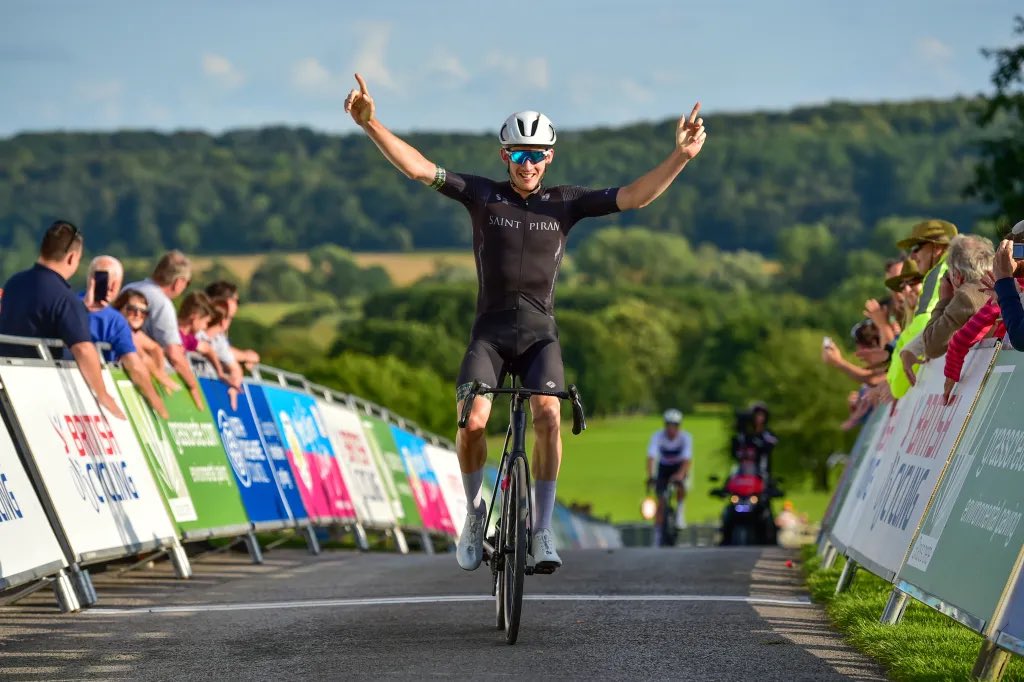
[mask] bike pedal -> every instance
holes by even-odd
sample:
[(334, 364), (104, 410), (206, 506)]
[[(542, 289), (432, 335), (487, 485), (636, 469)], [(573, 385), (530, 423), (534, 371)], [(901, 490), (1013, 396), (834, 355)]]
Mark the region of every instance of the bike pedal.
[(558, 565), (554, 564), (541, 564), (533, 567), (531, 572), (534, 574), (549, 575), (554, 573), (559, 567)]

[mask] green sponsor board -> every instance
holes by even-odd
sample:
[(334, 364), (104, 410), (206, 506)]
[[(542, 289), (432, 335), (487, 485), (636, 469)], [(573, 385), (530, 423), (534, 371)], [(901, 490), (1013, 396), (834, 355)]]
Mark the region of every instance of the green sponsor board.
[(187, 390), (182, 389), (171, 393), (159, 388), (170, 417), (166, 421), (154, 413), (123, 370), (113, 369), (112, 375), (123, 400), (127, 413), (173, 519), (185, 536), (205, 535), (209, 532), (245, 530), (249, 523), (218, 432), (208, 408), (199, 411)]
[(384, 479), (385, 487), (392, 502), (392, 507), (400, 527), (420, 529), (423, 525), (402, 460), (388, 424), (380, 418), (370, 415), (364, 415), (362, 419), (363, 429), (372, 452)]
[(1020, 417), (1024, 404), (1024, 354), (1008, 349), (1000, 353), (963, 435), (949, 463), (898, 576), (898, 585), (910, 594), (978, 631), (983, 630), (992, 618), (1024, 542), (1024, 496), (1024, 428)]

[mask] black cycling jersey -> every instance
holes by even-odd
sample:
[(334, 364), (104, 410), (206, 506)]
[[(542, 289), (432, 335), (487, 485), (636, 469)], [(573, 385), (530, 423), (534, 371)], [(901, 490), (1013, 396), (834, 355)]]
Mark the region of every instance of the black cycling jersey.
[(606, 215), (619, 210), (616, 203), (618, 188), (595, 190), (565, 185), (539, 189), (524, 200), (507, 181), (500, 182), (477, 176), (441, 171), (444, 180), (438, 189), (442, 194), (461, 202), (470, 213), (473, 230), (473, 243), (479, 287), (476, 314), (517, 309), (524, 305), (550, 316), (554, 308), (554, 289), (569, 230), (581, 219)]

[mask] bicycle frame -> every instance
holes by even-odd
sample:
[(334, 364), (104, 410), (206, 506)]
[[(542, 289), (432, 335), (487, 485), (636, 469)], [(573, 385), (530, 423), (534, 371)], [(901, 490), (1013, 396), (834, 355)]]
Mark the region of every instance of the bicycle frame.
[[(532, 492), (532, 478), (529, 463), (526, 459), (525, 441), (526, 421), (526, 414), (523, 406), (524, 398), (520, 393), (513, 393), (510, 403), (510, 421), (503, 447), (503, 451), (498, 470), (498, 476), (493, 490), (484, 525), (485, 529), (489, 527), (491, 515), (494, 511), (499, 492), (506, 488), (507, 472), (512, 462), (517, 458), (522, 458), (526, 463), (527, 489)], [(499, 556), (504, 557), (502, 534), (498, 533), (495, 538), (497, 546), (493, 548), (492, 557)], [(527, 496), (528, 506), (528, 527), (533, 528), (533, 501), (531, 493)], [(527, 540), (528, 552), (532, 553), (532, 533)], [(510, 439), (512, 447), (509, 451), (509, 443)]]

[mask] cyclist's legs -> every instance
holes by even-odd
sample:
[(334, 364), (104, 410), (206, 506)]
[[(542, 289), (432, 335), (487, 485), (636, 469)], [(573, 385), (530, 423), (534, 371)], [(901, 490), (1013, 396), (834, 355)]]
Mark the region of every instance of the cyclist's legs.
[[(560, 401), (553, 396), (532, 396), (530, 402), (532, 418), (536, 438), (533, 454), (532, 471), (535, 484), (537, 507), (534, 522), (535, 529), (550, 528), (555, 499), (555, 489), (561, 461), (562, 450), (560, 434)], [(518, 359), (517, 366), (524, 388), (557, 391), (564, 391), (564, 372), (560, 345), (555, 337), (536, 342)]]
[[(486, 461), (486, 426), (491, 410), (490, 395), (482, 396), (478, 395), (474, 401), (466, 427), (458, 430), (456, 438), (456, 449), (467, 499), (468, 512), (480, 512), (482, 504), (480, 497), (483, 475), (483, 468)], [(495, 347), (489, 342), (474, 338), (470, 343), (462, 363), (457, 384), (457, 415), (460, 415), (470, 387), (475, 380), (491, 388), (496, 386), (501, 369), (502, 361)]]

